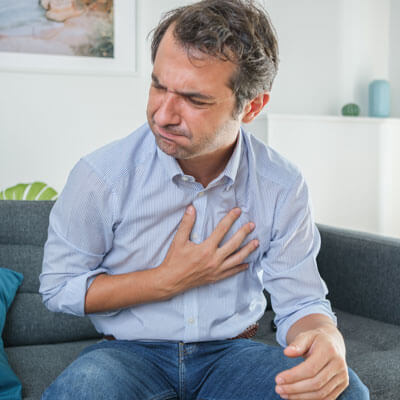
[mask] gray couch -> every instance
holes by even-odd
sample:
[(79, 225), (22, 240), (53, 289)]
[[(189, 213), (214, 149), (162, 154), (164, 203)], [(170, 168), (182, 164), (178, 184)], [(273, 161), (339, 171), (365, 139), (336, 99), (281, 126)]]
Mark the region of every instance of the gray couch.
[[(330, 290), (329, 297), (338, 316), (338, 323), (347, 343), (348, 363), (368, 386), (373, 400), (400, 400), (400, 275), (400, 240), (379, 237), (373, 235), (336, 229), (320, 225), (322, 247), (318, 259), (320, 271)], [(24, 280), (10, 309), (3, 334), (3, 338), (10, 364), (22, 382), (24, 399), (39, 399), (43, 391), (78, 354), (85, 347), (99, 340), (100, 336), (94, 329), (88, 319), (50, 312), (43, 305), (38, 291), (43, 249), (47, 236), (48, 218), (53, 202), (47, 201), (0, 201), (0, 266), (16, 270), (24, 274)], [(267, 310), (255, 340), (276, 344), (271, 325), (273, 314), (272, 310)]]

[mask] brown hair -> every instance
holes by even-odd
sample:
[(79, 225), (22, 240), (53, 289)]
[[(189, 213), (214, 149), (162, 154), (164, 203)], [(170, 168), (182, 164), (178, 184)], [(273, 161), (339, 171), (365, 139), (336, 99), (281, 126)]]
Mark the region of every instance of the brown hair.
[(271, 23), (268, 13), (260, 6), (249, 0), (202, 0), (202, 1), (175, 9), (166, 13), (153, 33), (151, 46), (152, 54), (152, 62), (154, 63), (159, 45), (167, 29), (174, 23), (174, 36), (191, 58), (191, 50), (196, 49), (208, 55), (227, 61), (231, 61), (237, 65), (237, 71), (231, 78), (229, 84), (236, 97), (236, 107), (235, 114), (241, 112), (246, 102), (251, 100), (259, 94), (271, 90), (272, 84), (277, 72), (279, 62), (278, 53), (278, 45), (275, 30)]

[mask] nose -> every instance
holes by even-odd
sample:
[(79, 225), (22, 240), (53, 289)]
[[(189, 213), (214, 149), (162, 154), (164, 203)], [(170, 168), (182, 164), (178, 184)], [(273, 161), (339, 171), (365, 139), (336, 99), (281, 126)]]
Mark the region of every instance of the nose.
[(174, 94), (175, 93), (166, 92), (161, 101), (158, 109), (154, 115), (154, 119), (157, 125), (162, 126), (175, 125), (179, 125), (181, 121), (179, 110), (179, 102), (178, 95)]

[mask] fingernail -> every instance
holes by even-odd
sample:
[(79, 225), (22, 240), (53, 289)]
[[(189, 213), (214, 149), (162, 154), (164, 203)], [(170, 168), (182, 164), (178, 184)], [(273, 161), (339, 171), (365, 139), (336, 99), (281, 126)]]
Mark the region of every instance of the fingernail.
[(256, 249), (259, 245), (259, 242), (260, 241), (256, 240), (254, 242), (254, 246)]
[(277, 377), (276, 379), (276, 383), (279, 385), (284, 384), (284, 379), (281, 377)]
[(233, 210), (236, 215), (240, 215), (241, 213), (241, 209), (239, 208), (234, 208)]
[(250, 222), (250, 227), (252, 231), (255, 227), (255, 224), (252, 222)]
[(193, 206), (191, 205), (187, 207), (186, 212), (187, 214), (192, 215), (194, 211)]
[(281, 386), (277, 386), (276, 388), (276, 392), (279, 394), (283, 394), (283, 392), (284, 392), (282, 387)]

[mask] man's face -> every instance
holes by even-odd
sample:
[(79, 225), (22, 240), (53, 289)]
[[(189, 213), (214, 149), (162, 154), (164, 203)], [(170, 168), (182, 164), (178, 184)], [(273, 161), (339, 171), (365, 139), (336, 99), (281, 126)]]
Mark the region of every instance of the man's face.
[(229, 80), (237, 67), (229, 61), (225, 62), (198, 52), (192, 54), (197, 57), (189, 59), (186, 52), (175, 40), (170, 27), (165, 34), (159, 46), (154, 64), (147, 108), (147, 118), (156, 139), (157, 145), (167, 154), (179, 159), (189, 159), (211, 153), (221, 149), (228, 148), (235, 142), (240, 126), (240, 120), (232, 117), (235, 104), (235, 97), (228, 85)]

